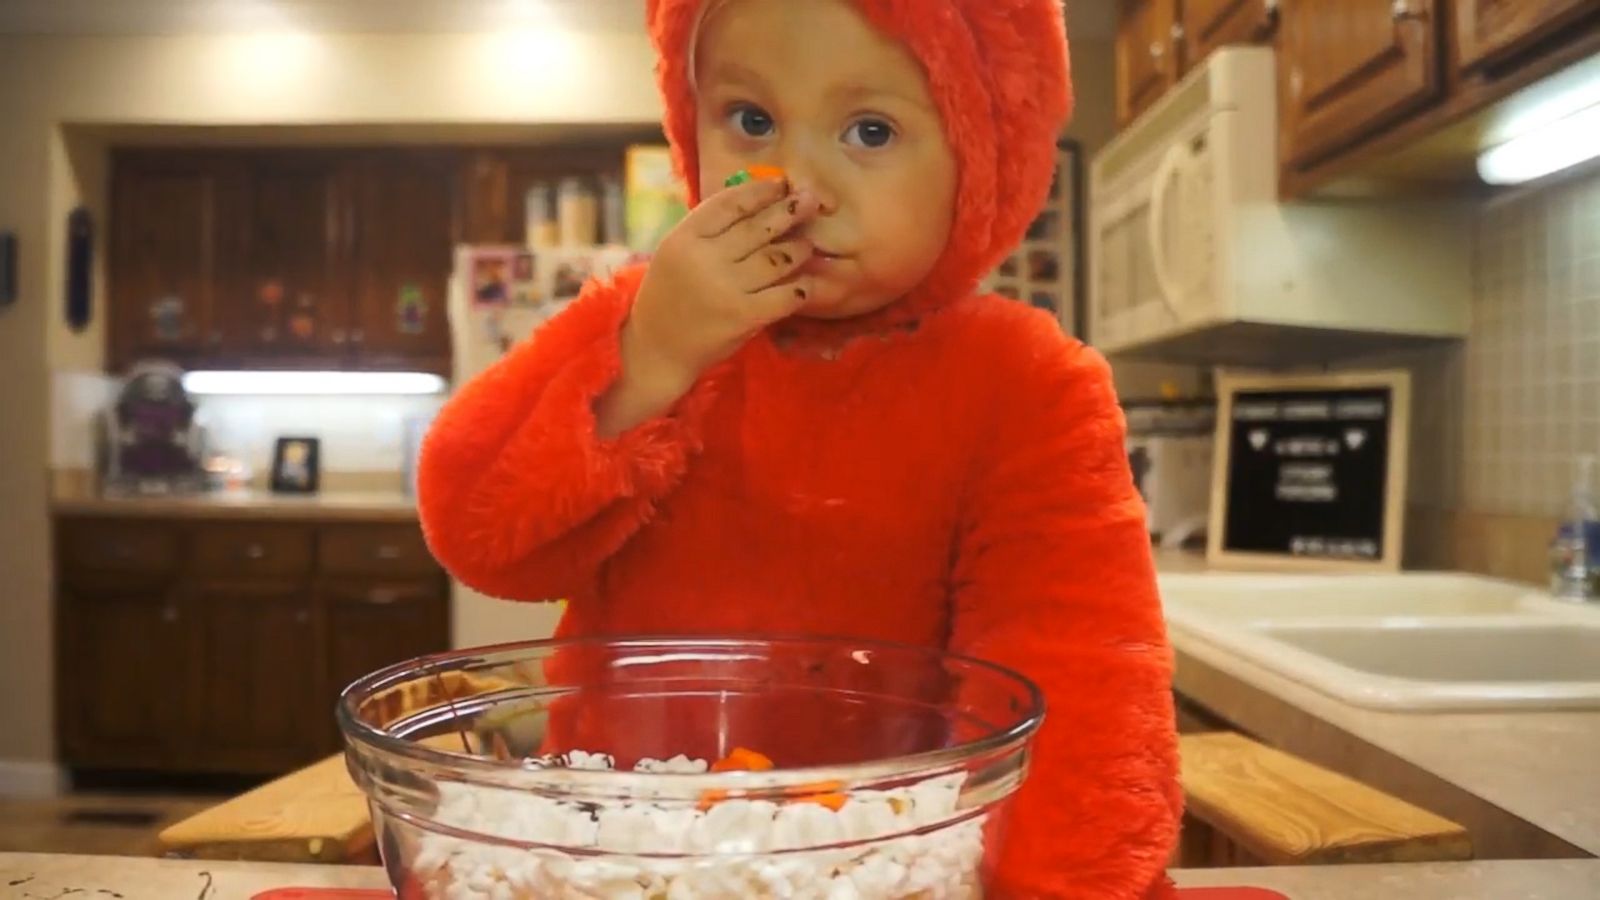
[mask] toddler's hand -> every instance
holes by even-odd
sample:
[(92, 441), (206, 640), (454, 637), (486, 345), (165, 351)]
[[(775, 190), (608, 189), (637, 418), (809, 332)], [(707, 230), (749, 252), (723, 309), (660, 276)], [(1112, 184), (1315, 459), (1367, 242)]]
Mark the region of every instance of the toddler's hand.
[(794, 313), (809, 300), (808, 280), (797, 274), (814, 253), (810, 243), (789, 234), (817, 214), (817, 201), (806, 192), (790, 193), (786, 180), (761, 179), (725, 189), (709, 197), (665, 237), (650, 264), (623, 334), (624, 349), (675, 369), (688, 380), (730, 355), (759, 330)]

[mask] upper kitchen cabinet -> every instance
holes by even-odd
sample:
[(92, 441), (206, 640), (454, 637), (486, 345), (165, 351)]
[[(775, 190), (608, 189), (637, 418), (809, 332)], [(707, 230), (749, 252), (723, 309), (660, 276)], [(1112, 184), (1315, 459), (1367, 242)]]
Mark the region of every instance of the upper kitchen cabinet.
[(198, 155), (175, 157), (152, 154), (123, 157), (115, 169), (109, 242), (110, 352), (119, 367), (137, 358), (156, 356), (188, 361), (221, 342), (214, 310), (218, 299), (219, 197), (223, 175), (214, 158)]
[(1600, 58), (1600, 4), (1590, 0), (1285, 0), (1281, 8), (1278, 72), (1281, 115), (1282, 196), (1448, 193), (1479, 186), (1478, 155), (1515, 137), (1531, 116), (1541, 120), (1572, 84), (1591, 77), (1578, 70)]
[(1220, 47), (1233, 44), (1254, 42), (1264, 37), (1271, 31), (1276, 19), (1277, 0), (1182, 0), (1180, 16), (1180, 30), (1183, 41), (1183, 59), (1186, 67), (1193, 67)]
[(1280, 34), (1279, 85), (1282, 135), (1280, 149), (1284, 164), (1294, 167), (1314, 163), (1438, 96), (1442, 86), (1438, 61), (1442, 40), (1435, 5), (1448, 0), (1287, 0)]
[(449, 372), (450, 346), (445, 300), (453, 245), (459, 232), (459, 153), (402, 149), (349, 151), (285, 148), (270, 150), (145, 149), (119, 154), (113, 169), (109, 356), (112, 369), (119, 372), (143, 357), (165, 358), (191, 368), (398, 369)]
[(224, 183), (221, 232), (226, 236), (225, 271), (213, 335), (225, 352), (247, 367), (271, 367), (336, 358), (346, 353), (351, 314), (344, 236), (350, 225), (346, 183), (332, 159), (316, 155), (270, 154), (236, 163)]
[(1120, 7), (1116, 49), (1116, 112), (1118, 124), (1125, 127), (1176, 84), (1181, 74), (1177, 0), (1124, 0)]
[(1454, 29), (1458, 67), (1467, 71), (1492, 68), (1515, 58), (1567, 26), (1596, 13), (1597, 5), (1593, 0), (1455, 0)]
[(355, 324), (348, 338), (364, 368), (415, 369), (448, 373), (450, 348), (446, 300), (457, 228), (455, 182), (458, 170), (449, 156), (420, 152), (363, 159), (356, 170), (352, 242)]

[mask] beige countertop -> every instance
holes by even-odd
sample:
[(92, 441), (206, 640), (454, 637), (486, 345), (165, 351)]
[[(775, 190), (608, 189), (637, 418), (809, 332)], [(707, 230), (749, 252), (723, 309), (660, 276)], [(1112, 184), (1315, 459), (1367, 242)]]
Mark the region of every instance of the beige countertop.
[[(1340, 701), (1229, 652), (1174, 623), (1169, 636), (1179, 656), (1178, 688), (1185, 693), (1185, 656), (1259, 690), (1443, 780), (1591, 854), (1600, 855), (1600, 711), (1393, 712), (1361, 708)], [(1157, 564), (1163, 572), (1204, 571), (1203, 562), (1190, 557), (1161, 556)]]
[[(359, 888), (382, 889), (389, 886), (381, 869), (371, 868), (188, 861), (136, 858), (17, 854), (0, 853), (0, 898), (24, 900), (65, 896), (127, 900), (170, 900), (174, 898), (202, 898), (206, 900), (248, 900), (258, 892), (283, 887)], [(1573, 861), (1515, 861), (1412, 865), (1216, 870), (1183, 870), (1172, 873), (1181, 887), (1248, 886), (1278, 890), (1294, 900), (1333, 900), (1401, 898), (1408, 900), (1461, 900), (1465, 898), (1508, 900), (1591, 900), (1600, 881), (1600, 860)]]
[(185, 496), (154, 497), (106, 496), (85, 492), (58, 491), (52, 499), (54, 513), (65, 515), (216, 519), (243, 519), (387, 521), (417, 521), (415, 499), (398, 491), (328, 491), (312, 495), (284, 495), (258, 490), (240, 490)]

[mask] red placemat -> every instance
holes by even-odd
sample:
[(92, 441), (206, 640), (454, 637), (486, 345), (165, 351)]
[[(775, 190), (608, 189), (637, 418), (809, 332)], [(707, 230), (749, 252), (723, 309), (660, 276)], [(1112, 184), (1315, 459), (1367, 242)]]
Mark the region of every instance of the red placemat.
[(274, 889), (253, 895), (252, 900), (393, 900), (395, 895), (392, 890), (373, 889), (301, 888), (290, 887)]
[[(349, 890), (336, 887), (280, 887), (257, 895), (250, 900), (388, 900), (395, 895), (389, 890)], [(1177, 896), (1185, 900), (1291, 900), (1275, 890), (1267, 890), (1260, 887), (1179, 887)]]

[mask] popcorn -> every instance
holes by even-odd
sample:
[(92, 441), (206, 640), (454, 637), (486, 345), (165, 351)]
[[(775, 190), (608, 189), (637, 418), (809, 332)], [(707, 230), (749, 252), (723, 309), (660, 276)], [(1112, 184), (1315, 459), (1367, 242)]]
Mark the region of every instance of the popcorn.
[[(956, 816), (964, 775), (943, 776), (891, 791), (858, 791), (837, 806), (812, 802), (783, 803), (732, 798), (699, 809), (635, 799), (596, 804), (501, 788), (442, 783), (434, 821), (464, 831), (502, 837), (551, 849), (522, 850), (424, 832), (411, 868), (425, 896), (439, 900), (721, 900), (967, 900), (982, 897), (979, 870), (983, 858), (984, 816), (916, 834)], [(706, 773), (710, 764), (680, 755), (669, 760), (641, 760), (633, 771), (644, 774)], [(615, 765), (610, 756), (574, 751), (564, 757), (539, 760), (544, 766), (603, 771)]]

